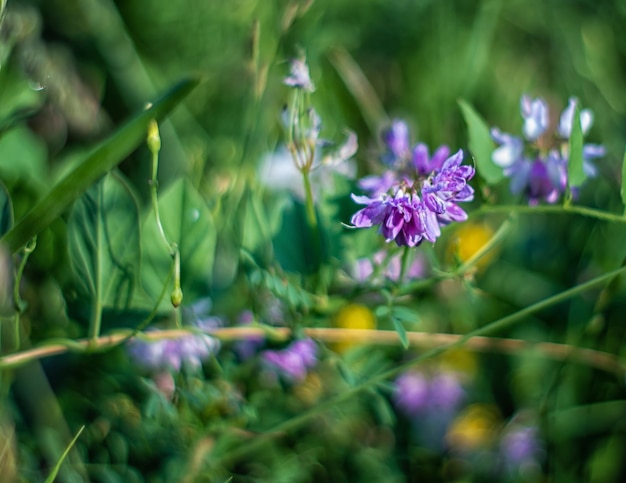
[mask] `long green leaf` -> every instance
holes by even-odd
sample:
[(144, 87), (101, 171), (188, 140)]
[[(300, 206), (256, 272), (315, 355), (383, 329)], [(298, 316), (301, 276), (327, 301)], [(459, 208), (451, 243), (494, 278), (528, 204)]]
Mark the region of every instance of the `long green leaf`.
[(577, 104), (573, 115), (569, 150), (568, 173), (568, 181), (569, 187), (573, 187), (580, 186), (585, 180), (586, 176), (583, 167), (583, 136), (580, 117), (580, 106)]
[(59, 216), (98, 179), (117, 165), (126, 157), (145, 139), (148, 125), (152, 119), (162, 119), (188, 95), (190, 91), (198, 85), (199, 79), (187, 79), (177, 84), (163, 97), (118, 130), (110, 137), (99, 145), (79, 166), (58, 182), (2, 239), (8, 246), (12, 252), (16, 251), (44, 229)]
[(485, 122), (480, 116), (468, 103), (463, 100), (459, 100), (458, 103), (463, 115), (468, 128), (469, 146), (476, 163), (477, 170), (481, 177), (489, 184), (495, 184), (503, 178), (503, 174), (502, 169), (492, 162), (493, 142), (491, 137), (489, 128)]
[[(181, 276), (181, 286), (184, 298), (182, 303), (190, 303), (201, 297), (206, 297), (210, 286), (216, 243), (216, 231), (210, 210), (202, 197), (189, 182), (181, 178), (160, 194), (158, 203), (160, 216), (165, 234), (169, 243), (176, 243), (180, 254)], [(165, 244), (158, 231), (154, 214), (151, 210), (144, 220), (142, 234), (142, 278), (144, 288), (153, 301), (157, 299), (168, 280), (172, 261)]]
[(68, 234), (69, 256), (77, 287), (80, 296), (89, 300), (91, 304), (100, 310), (105, 307), (109, 308), (124, 309), (130, 306), (134, 290), (138, 283), (138, 266), (137, 262), (140, 258), (139, 223), (138, 207), (132, 193), (121, 177), (114, 173), (110, 173), (101, 180), (92, 186), (74, 205), (69, 216), (67, 230)]

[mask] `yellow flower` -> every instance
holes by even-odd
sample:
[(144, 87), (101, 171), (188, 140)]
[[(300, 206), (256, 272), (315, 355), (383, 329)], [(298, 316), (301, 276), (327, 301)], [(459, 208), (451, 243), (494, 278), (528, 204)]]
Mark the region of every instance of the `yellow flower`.
[[(333, 321), (335, 327), (342, 329), (353, 329), (370, 330), (376, 328), (376, 321), (375, 316), (369, 308), (363, 305), (357, 304), (349, 304), (340, 309), (335, 316)], [(334, 344), (335, 352), (342, 353), (346, 351), (356, 343), (349, 341), (344, 341)]]
[[(487, 224), (467, 222), (463, 224), (459, 227), (451, 238), (451, 243), (449, 247), (450, 254), (454, 256), (462, 263), (466, 263), (486, 245), (494, 235), (494, 231)], [(481, 257), (475, 265), (477, 269), (483, 269), (494, 259), (497, 254), (497, 250), (494, 246), (492, 249)]]
[(488, 404), (473, 404), (463, 411), (452, 423), (446, 434), (446, 440), (449, 445), (454, 448), (461, 451), (471, 451), (486, 447), (493, 441), (500, 423), (500, 416), (496, 407)]

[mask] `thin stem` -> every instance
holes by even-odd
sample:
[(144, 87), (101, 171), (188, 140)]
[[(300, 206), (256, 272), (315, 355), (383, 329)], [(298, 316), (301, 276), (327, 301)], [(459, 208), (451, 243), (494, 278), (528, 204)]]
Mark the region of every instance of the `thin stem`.
[(29, 257), (35, 249), (37, 244), (37, 237), (35, 236), (27, 243), (23, 250), (24, 252), (16, 273), (13, 289), (13, 300), (15, 311), (13, 329), (13, 346), (17, 351), (19, 348), (21, 343), (20, 336), (20, 316), (24, 309), (24, 303), (21, 298), (20, 291), (22, 277)]
[(410, 253), (411, 247), (407, 246), (405, 246), (403, 252), (401, 260), (401, 267), (400, 274), (398, 278), (398, 284), (401, 284), (404, 280), (408, 267), (409, 257), (410, 259)]
[(560, 205), (541, 205), (537, 206), (517, 205), (485, 205), (470, 214), (472, 217), (484, 214), (501, 213), (510, 213), (529, 214), (534, 213), (563, 214), (573, 214), (597, 219), (605, 221), (609, 221), (622, 223), (626, 223), (626, 216), (608, 213), (603, 211), (581, 206), (576, 206), (568, 205), (564, 206)]

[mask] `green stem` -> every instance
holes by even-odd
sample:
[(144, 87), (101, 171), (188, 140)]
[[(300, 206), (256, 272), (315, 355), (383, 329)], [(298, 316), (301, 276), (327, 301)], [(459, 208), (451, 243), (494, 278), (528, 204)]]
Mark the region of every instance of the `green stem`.
[(408, 268), (408, 264), (410, 255), (410, 251), (411, 247), (407, 246), (405, 246), (403, 252), (401, 260), (401, 269), (400, 274), (398, 280), (398, 285), (402, 284), (404, 280), (406, 272)]
[(481, 208), (471, 213), (471, 217), (487, 214), (498, 213), (505, 213), (534, 214), (538, 213), (557, 214), (573, 214), (597, 219), (607, 221), (622, 223), (626, 223), (626, 216), (622, 215), (617, 215), (594, 209), (580, 206), (575, 206), (569, 205), (565, 206), (557, 205), (541, 205), (537, 206), (517, 205), (500, 205), (496, 206), (490, 205), (486, 206), (484, 204)]
[(291, 430), (298, 427), (319, 414), (332, 409), (336, 409), (338, 405), (371, 388), (389, 379), (419, 363), (437, 356), (453, 348), (460, 347), (474, 337), (487, 335), (505, 329), (519, 322), (529, 315), (573, 297), (619, 275), (626, 273), (626, 266), (597, 277), (589, 281), (538, 302), (510, 315), (506, 316), (462, 336), (458, 340), (427, 351), (421, 355), (405, 363), (370, 378), (364, 382), (349, 389), (338, 395), (318, 404), (312, 409), (284, 422), (278, 424), (267, 431), (256, 436), (254, 440), (240, 444), (237, 448), (228, 450), (227, 454), (212, 463), (224, 465), (236, 461), (243, 456), (265, 445), (268, 439), (280, 436)]

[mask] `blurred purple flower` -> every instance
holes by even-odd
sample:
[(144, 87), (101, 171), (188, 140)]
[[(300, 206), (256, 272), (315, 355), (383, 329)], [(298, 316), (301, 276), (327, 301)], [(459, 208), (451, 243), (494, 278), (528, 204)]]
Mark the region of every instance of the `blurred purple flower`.
[(183, 367), (193, 370), (199, 369), (204, 361), (219, 351), (220, 341), (206, 334), (188, 334), (175, 339), (165, 339), (153, 341), (146, 341), (134, 338), (128, 342), (128, 349), (130, 357), (138, 364), (151, 371), (157, 371), (170, 370), (176, 372), (180, 371)]
[(382, 139), (387, 151), (383, 155), (383, 162), (390, 166), (394, 166), (403, 165), (411, 157), (410, 144), (410, 137), (408, 125), (404, 121), (398, 120), (393, 120), (390, 127), (382, 132)]
[(523, 131), (525, 136), (529, 141), (533, 141), (540, 137), (546, 130), (549, 122), (547, 105), (543, 99), (538, 98), (533, 100), (529, 96), (525, 95), (521, 99), (521, 111), (524, 122)]
[(413, 163), (418, 175), (427, 176), (433, 172), (441, 169), (445, 160), (449, 157), (450, 151), (449, 147), (444, 145), (441, 146), (434, 152), (432, 157), (429, 156), (429, 150), (427, 144), (421, 143), (416, 145), (413, 151)]
[(429, 380), (421, 373), (414, 371), (408, 371), (399, 376), (396, 380), (393, 396), (395, 403), (399, 410), (408, 416), (414, 416), (419, 414), (429, 406), (430, 398)]
[[(539, 149), (537, 145), (526, 146), (523, 138), (500, 132), (496, 127), (491, 130), (491, 137), (500, 146), (492, 153), (492, 159), (495, 164), (503, 168), (503, 174), (511, 179), (510, 189), (513, 194), (523, 193), (528, 199), (531, 205), (535, 205), (541, 200), (554, 204), (567, 189), (567, 165), (569, 157), (569, 147), (567, 143), (571, 134), (573, 118), (577, 103), (576, 98), (570, 98), (568, 105), (561, 115), (557, 133), (567, 142), (560, 149)], [(524, 95), (521, 100), (521, 113), (524, 120), (523, 134), (526, 141), (532, 143), (545, 134), (548, 127), (548, 107), (542, 99), (533, 99)], [(604, 146), (586, 143), (583, 147), (583, 171), (589, 177), (594, 177), (598, 172), (591, 160), (605, 155)], [(586, 134), (594, 120), (590, 110), (584, 108), (580, 113), (582, 132)], [(528, 158), (525, 150), (535, 152)], [(576, 187), (571, 187), (573, 195), (577, 192)]]
[(311, 80), (308, 66), (304, 60), (298, 59), (292, 59), (290, 62), (290, 71), (288, 76), (284, 80), (284, 84), (295, 88), (299, 88), (312, 93), (315, 89), (315, 86)]
[(465, 392), (458, 376), (450, 372), (441, 372), (429, 377), (417, 371), (407, 371), (397, 378), (395, 382), (394, 399), (396, 406), (406, 415), (410, 417), (424, 416), (438, 414), (448, 414), (457, 410), (465, 397)]
[[(266, 339), (260, 335), (258, 336), (251, 336), (244, 339), (233, 344), (233, 349), (241, 360), (247, 360), (253, 357), (264, 344)], [(239, 314), (237, 326), (244, 326), (251, 325), (254, 321), (254, 314), (249, 310), (245, 310)]]
[[(376, 281), (370, 279), (374, 271), (374, 266), (380, 266), (386, 263), (381, 275), (388, 280), (397, 282), (400, 276), (402, 260), (402, 253), (395, 254), (388, 259), (387, 250), (379, 250), (370, 258), (361, 258), (356, 261), (352, 271), (352, 276), (359, 282), (363, 282), (367, 281), (371, 283)], [(405, 275), (405, 280), (413, 280), (425, 277), (427, 270), (427, 262), (424, 256), (421, 252), (417, 252), (407, 269)]]
[(276, 375), (281, 377), (290, 382), (301, 382), (306, 377), (308, 370), (314, 367), (317, 363), (317, 347), (315, 343), (312, 339), (302, 339), (293, 342), (283, 350), (267, 350), (262, 353), (262, 358), (264, 365)]
[(499, 450), (503, 467), (506, 472), (510, 474), (523, 474), (527, 476), (534, 473), (538, 473), (543, 455), (543, 446), (539, 436), (539, 432), (536, 426), (513, 423), (506, 428), (500, 442)]

